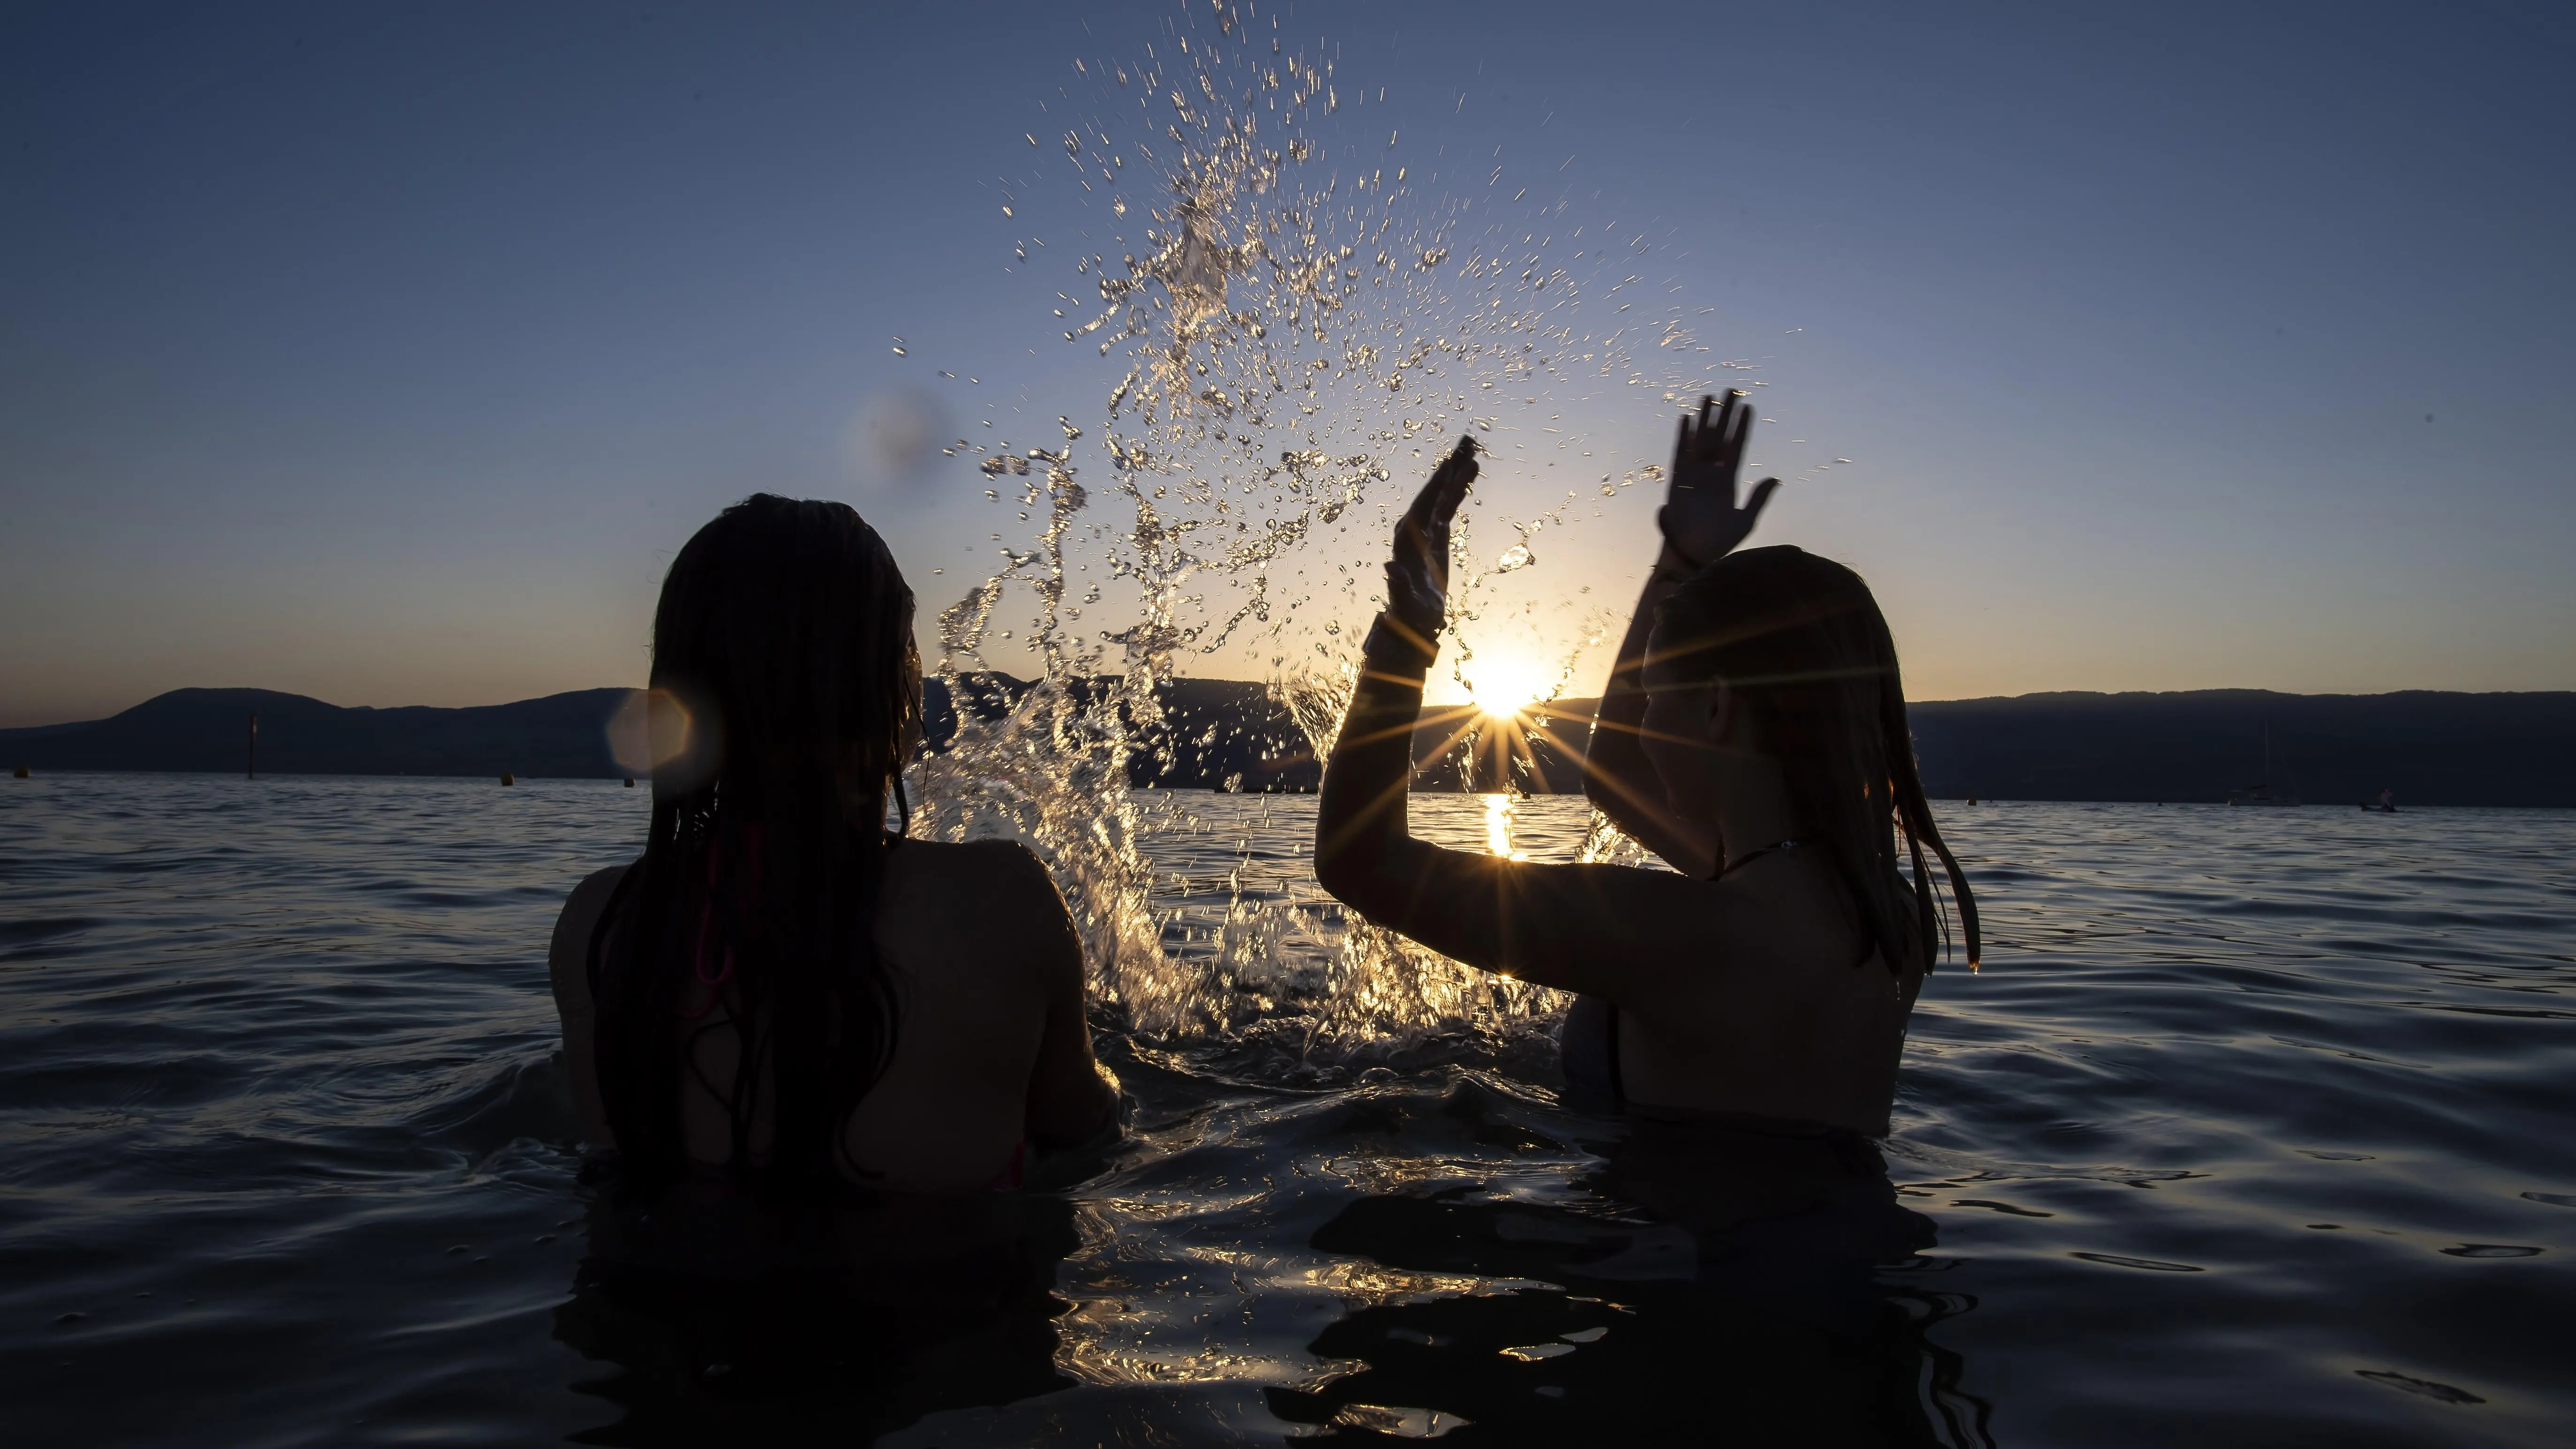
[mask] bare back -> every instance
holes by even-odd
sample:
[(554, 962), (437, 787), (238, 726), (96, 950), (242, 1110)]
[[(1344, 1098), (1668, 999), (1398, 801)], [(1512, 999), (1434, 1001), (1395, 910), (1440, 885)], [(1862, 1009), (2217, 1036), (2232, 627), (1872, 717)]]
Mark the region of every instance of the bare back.
[[(1340, 851), (1318, 863), (1328, 889), (1371, 919), (1467, 964), (1565, 990), (1603, 997), (1618, 1007), (1618, 1057), (1624, 1094), (1636, 1107), (1749, 1115), (1840, 1127), (1871, 1136), (1886, 1133), (1908, 1018), (1922, 979), (1918, 962), (1892, 971), (1861, 934), (1847, 897), (1821, 854), (1783, 853), (1715, 882), (1620, 865), (1536, 863), (1442, 849), (1404, 835), (1403, 793), (1359, 769), (1328, 776), (1320, 834), (1340, 833)], [(1375, 830), (1352, 830), (1334, 795), (1337, 786), (1373, 803), (1382, 820)], [(1345, 740), (1386, 733), (1356, 711)], [(1343, 771), (1369, 745), (1337, 751), (1330, 770)]]
[(1894, 968), (1866, 941), (1846, 892), (1821, 853), (1784, 853), (1711, 883), (1654, 874), (1664, 889), (1642, 894), (1627, 940), (1633, 961), (1557, 984), (1605, 991), (1620, 1007), (1617, 1043), (1621, 1083), (1634, 1103), (1824, 1123), (1876, 1136), (1886, 1133), (1908, 1020), (1923, 979), (1919, 962)]
[[(1070, 916), (1042, 865), (1022, 846), (996, 841), (955, 844), (915, 840), (887, 854), (874, 940), (900, 1002), (894, 1052), (881, 1079), (853, 1111), (844, 1129), (846, 1151), (862, 1185), (898, 1191), (966, 1191), (1011, 1184), (1024, 1144), (1063, 1145), (1095, 1135), (1115, 1110), (1115, 1088), (1093, 1059), (1085, 1018), (1082, 958)], [(574, 1095), (588, 1141), (614, 1146), (596, 1079), (586, 952), (624, 867), (595, 873), (573, 890), (555, 929), (549, 960)], [(693, 985), (695, 1018), (670, 1023), (675, 1036), (694, 1041), (694, 1071), (684, 1072), (677, 1102), (684, 1150), (692, 1161), (720, 1165), (731, 1155), (732, 1135), (725, 1099), (732, 1091), (741, 1042), (713, 988)], [(755, 1118), (749, 1146), (755, 1163), (766, 1154), (769, 1122)]]

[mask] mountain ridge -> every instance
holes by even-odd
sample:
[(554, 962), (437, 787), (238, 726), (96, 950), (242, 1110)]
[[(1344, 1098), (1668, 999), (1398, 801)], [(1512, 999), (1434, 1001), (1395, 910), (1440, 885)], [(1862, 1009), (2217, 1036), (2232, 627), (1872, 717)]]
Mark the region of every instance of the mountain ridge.
[[(2193, 691), (2061, 691), (1908, 704), (1922, 778), (1934, 798), (2210, 802), (2264, 779), (2266, 730), (2273, 784), (2317, 803), (2347, 804), (2393, 788), (2400, 803), (2576, 807), (2576, 691), (2396, 691), (2373, 695), (2298, 695), (2249, 688)], [(261, 773), (612, 778), (632, 773), (610, 749), (607, 724), (634, 691), (609, 686), (487, 706), (340, 707), (307, 696), (248, 688), (173, 689), (106, 719), (0, 730), (0, 763), (40, 770), (236, 771), (248, 764), (248, 717), (259, 714)], [(1286, 710), (1257, 682), (1180, 678), (1160, 688), (1165, 724), (1144, 738), (1130, 775), (1142, 787), (1312, 790), (1321, 772)], [(1416, 736), (1417, 788), (1515, 788), (1540, 794), (1581, 789), (1580, 749), (1596, 700), (1556, 700), (1506, 724), (1434, 707)], [(1006, 674), (968, 676), (970, 711), (987, 718), (1008, 710), (1030, 685)], [(925, 683), (926, 730), (936, 747), (954, 735), (958, 713), (944, 683)], [(1461, 724), (1478, 734), (1472, 751), (1451, 741)]]

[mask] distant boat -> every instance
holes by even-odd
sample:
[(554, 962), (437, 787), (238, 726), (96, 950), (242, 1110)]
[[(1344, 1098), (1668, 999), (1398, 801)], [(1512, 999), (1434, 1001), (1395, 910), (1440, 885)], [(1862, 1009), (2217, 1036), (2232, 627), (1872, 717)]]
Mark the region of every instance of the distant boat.
[(2295, 790), (2275, 790), (2272, 784), (2271, 745), (2267, 718), (2264, 727), (2264, 780), (2262, 784), (2230, 792), (2227, 803), (2231, 806), (2299, 806), (2301, 801)]

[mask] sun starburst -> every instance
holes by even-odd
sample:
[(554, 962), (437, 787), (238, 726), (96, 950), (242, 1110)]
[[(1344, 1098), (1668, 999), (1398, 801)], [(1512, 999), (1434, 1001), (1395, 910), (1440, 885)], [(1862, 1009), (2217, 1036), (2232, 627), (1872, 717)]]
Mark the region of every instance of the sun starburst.
[(1490, 718), (1505, 719), (1516, 716), (1551, 695), (1555, 680), (1550, 672), (1526, 658), (1500, 653), (1489, 656), (1480, 654), (1461, 669), (1462, 679), (1476, 708)]

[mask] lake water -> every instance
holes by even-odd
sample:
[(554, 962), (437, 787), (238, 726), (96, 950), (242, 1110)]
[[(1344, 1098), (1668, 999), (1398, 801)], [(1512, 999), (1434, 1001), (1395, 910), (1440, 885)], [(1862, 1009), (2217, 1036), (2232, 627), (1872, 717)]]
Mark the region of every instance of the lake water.
[[(623, 1230), (578, 1181), (542, 952), (562, 891), (640, 840), (646, 792), (588, 783), (61, 775), (0, 789), (0, 1435), (9, 1444), (340, 1444), (552, 1441), (1185, 1444), (1438, 1435), (1459, 1443), (2560, 1444), (2576, 1432), (2576, 813), (2014, 805), (1941, 808), (1987, 912), (1987, 969), (1937, 973), (1916, 1017), (1884, 1165), (1795, 1140), (1643, 1138), (1559, 1103), (1543, 1039), (1458, 1037), (1303, 1067), (1235, 1040), (1100, 1043), (1138, 1100), (1134, 1134), (1056, 1188), (876, 1225), (866, 1251), (921, 1271), (834, 1311), (661, 1301), (583, 1270)], [(1219, 950), (1235, 892), (1299, 893), (1312, 798), (1140, 796), (1173, 953)], [(1569, 856), (1587, 824), (1580, 800), (1417, 799), (1423, 827), (1460, 844)]]

